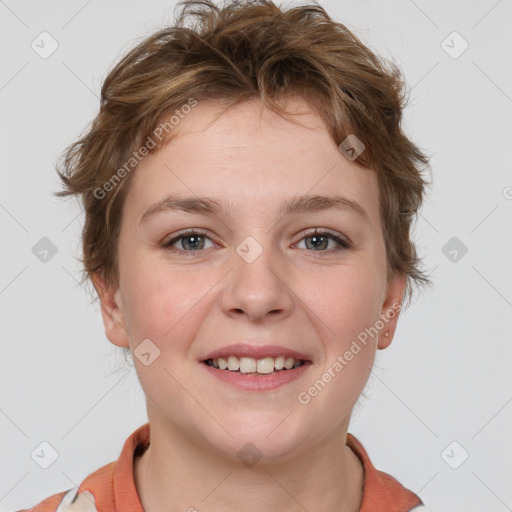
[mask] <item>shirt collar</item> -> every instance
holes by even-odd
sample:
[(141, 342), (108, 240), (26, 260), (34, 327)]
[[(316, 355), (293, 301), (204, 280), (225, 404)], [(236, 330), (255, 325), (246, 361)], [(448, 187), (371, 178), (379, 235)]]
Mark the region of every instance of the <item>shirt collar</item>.
[(364, 480), (363, 499), (361, 505), (360, 512), (372, 512), (376, 510), (383, 512), (407, 512), (420, 505), (424, 505), (421, 499), (413, 492), (405, 487), (392, 476), (375, 468), (362, 444), (356, 437), (347, 432), (347, 439), (346, 443), (356, 455), (362, 463), (364, 470)]
[[(100, 508), (110, 506), (113, 510), (125, 512), (144, 512), (134, 481), (134, 458), (146, 450), (150, 442), (150, 424), (146, 423), (134, 431), (126, 440), (118, 460), (106, 466), (88, 477), (81, 486), (82, 490), (94, 490), (96, 497), (96, 502)], [(422, 500), (413, 492), (401, 485), (394, 477), (375, 468), (361, 442), (353, 434), (347, 433), (346, 443), (360, 460), (364, 469), (364, 480), (363, 497), (360, 512), (373, 512), (377, 510), (384, 512), (408, 512), (419, 505), (423, 505)], [(110, 474), (108, 489), (98, 493), (97, 480), (105, 477), (105, 473)]]

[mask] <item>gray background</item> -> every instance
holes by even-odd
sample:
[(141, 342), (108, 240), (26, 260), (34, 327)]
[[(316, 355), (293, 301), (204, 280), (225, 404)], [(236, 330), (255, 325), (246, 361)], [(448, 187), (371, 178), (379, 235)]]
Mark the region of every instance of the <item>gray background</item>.
[[(392, 57), (402, 66), (411, 89), (411, 103), (405, 115), (405, 128), (417, 143), (432, 154), (433, 185), (413, 233), (426, 267), (432, 269), (433, 289), (423, 291), (399, 321), (397, 334), (390, 348), (379, 353), (371, 379), (349, 429), (363, 443), (376, 467), (389, 473), (422, 497), (432, 511), (512, 511), (512, 379), (510, 375), (512, 356), (512, 274), (511, 261), (512, 177), (509, 155), (512, 131), (511, 1), (324, 1), (320, 3), (379, 54)], [(26, 1), (0, 0), (0, 52), (1, 163), (0, 214), (1, 244), (0, 303), (2, 338), (0, 413), (1, 465), (0, 512), (34, 505), (51, 494), (76, 486), (90, 473), (118, 457), (125, 439), (147, 419), (142, 392), (133, 369), (125, 371), (122, 352), (106, 340), (98, 305), (91, 306), (88, 291), (80, 286), (79, 240), (83, 216), (74, 200), (62, 201), (51, 195), (59, 187), (53, 166), (60, 152), (81, 133), (97, 112), (100, 86), (112, 64), (141, 38), (172, 20), (175, 1), (97, 0)], [(60, 456), (48, 469), (42, 469), (30, 456), (44, 440), (52, 445)], [(40, 43), (44, 30), (60, 45), (46, 60), (30, 46)], [(37, 257), (37, 244), (44, 236), (51, 240), (58, 251), (44, 262)]]

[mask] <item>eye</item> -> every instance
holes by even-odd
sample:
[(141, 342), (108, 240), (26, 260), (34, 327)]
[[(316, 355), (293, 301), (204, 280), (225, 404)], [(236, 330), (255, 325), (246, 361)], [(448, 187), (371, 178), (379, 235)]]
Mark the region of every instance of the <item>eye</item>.
[[(202, 250), (215, 246), (206, 233), (201, 231), (190, 229), (175, 236), (167, 241), (162, 243), (162, 247), (187, 256), (194, 256)], [(315, 230), (303, 236), (299, 243), (305, 240), (306, 249), (312, 249), (316, 252), (328, 252), (347, 249), (352, 247), (352, 243), (347, 239), (338, 233), (333, 233), (326, 231), (319, 231), (317, 227)], [(329, 247), (330, 242), (334, 242), (334, 247)], [(210, 241), (211, 245), (207, 246), (206, 240)], [(309, 238), (312, 241), (308, 242)]]
[[(319, 231), (317, 227), (314, 231), (307, 234), (300, 240), (305, 242), (306, 248), (322, 252), (331, 252), (323, 250), (328, 248), (329, 244), (329, 241), (334, 241), (334, 250), (341, 250), (350, 248), (353, 245), (345, 237), (341, 237), (339, 233), (334, 234), (327, 231)], [(308, 243), (308, 239), (312, 240)]]
[[(205, 247), (205, 240), (210, 240), (206, 235), (206, 233), (199, 231), (189, 230), (179, 234), (171, 239), (163, 243), (162, 247), (169, 249), (173, 248), (177, 252), (189, 256), (193, 256), (196, 252), (209, 247)], [(177, 244), (182, 247), (172, 247)], [(213, 242), (210, 247), (214, 246)]]

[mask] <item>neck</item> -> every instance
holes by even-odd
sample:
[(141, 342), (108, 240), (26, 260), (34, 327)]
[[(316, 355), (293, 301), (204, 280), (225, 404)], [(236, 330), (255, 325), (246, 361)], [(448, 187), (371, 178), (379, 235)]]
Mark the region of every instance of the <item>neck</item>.
[(245, 512), (259, 512), (266, 509), (287, 512), (303, 512), (307, 510), (322, 510), (350, 512), (359, 512), (363, 494), (364, 470), (358, 458), (346, 444), (346, 426), (342, 432), (337, 431), (298, 457), (279, 463), (263, 463), (263, 458), (250, 468), (214, 450), (206, 450), (182, 432), (177, 432), (169, 426), (151, 422), (151, 443), (143, 455), (134, 459), (134, 473), (135, 483), (145, 512), (169, 510), (224, 512), (242, 508)]

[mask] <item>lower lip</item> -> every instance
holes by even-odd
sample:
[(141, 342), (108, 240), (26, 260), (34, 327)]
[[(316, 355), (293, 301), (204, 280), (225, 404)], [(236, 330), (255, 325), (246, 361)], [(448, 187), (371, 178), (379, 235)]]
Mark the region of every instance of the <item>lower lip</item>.
[(312, 364), (309, 360), (302, 365), (293, 369), (275, 371), (270, 374), (253, 375), (240, 373), (227, 370), (220, 370), (203, 362), (201, 363), (211, 375), (222, 381), (232, 385), (239, 389), (253, 391), (268, 391), (300, 378)]

